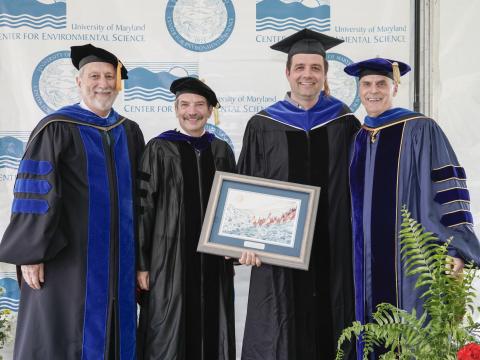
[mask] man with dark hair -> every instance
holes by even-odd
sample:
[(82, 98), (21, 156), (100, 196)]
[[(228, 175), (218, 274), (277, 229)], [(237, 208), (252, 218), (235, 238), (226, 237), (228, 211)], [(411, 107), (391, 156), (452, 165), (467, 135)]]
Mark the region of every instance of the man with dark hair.
[(121, 80), (127, 78), (127, 71), (115, 55), (103, 49), (88, 45), (71, 47), (72, 64), (80, 71), (76, 79), (81, 99), (79, 104), (64, 107), (42, 119), (32, 133), (19, 168), (15, 186), (11, 220), (0, 244), (0, 261), (19, 265), (22, 272), (21, 293), (14, 353), (14, 359), (47, 359), (51, 360), (80, 359), (134, 359), (136, 314), (135, 297), (135, 260), (134, 253), (135, 219), (134, 194), (137, 162), (144, 145), (143, 136), (137, 124), (113, 111), (112, 105), (121, 87)]
[(242, 360), (303, 360), (334, 359), (337, 340), (341, 332), (354, 319), (351, 246), (350, 205), (348, 185), (348, 151), (352, 137), (359, 127), (359, 123), (345, 104), (328, 94), (326, 82), (327, 73), (326, 50), (341, 43), (341, 40), (305, 29), (292, 35), (273, 45), (272, 49), (288, 53), (286, 76), (290, 84), (290, 89), (285, 98), (253, 116), (247, 124), (238, 166), (240, 173), (259, 177), (320, 186), (321, 192), (309, 267), (308, 271), (296, 270), (277, 266), (262, 265), (254, 253), (244, 253), (240, 259), (241, 263), (258, 266), (252, 269), (247, 314), (242, 352)]
[[(399, 78), (410, 71), (410, 66), (402, 62), (383, 58), (373, 58), (349, 65), (345, 69), (346, 73), (359, 78), (359, 92), (361, 101), (367, 112), (362, 128), (355, 137), (350, 172), (350, 184), (352, 197), (356, 315), (357, 320), (363, 323), (370, 321), (378, 303), (388, 303), (409, 311), (415, 309), (417, 314), (421, 314), (423, 301), (420, 296), (424, 289), (415, 287), (416, 277), (407, 276), (403, 265), (399, 233), (402, 221), (401, 210), (404, 205), (414, 218), (419, 221), (427, 230), (436, 234), (442, 243), (453, 237), (449, 247), (454, 272), (462, 272), (465, 260), (480, 264), (480, 246), (472, 227), (473, 219), (469, 207), (469, 194), (466, 184), (466, 176), (446, 136), (436, 122), (422, 114), (393, 106), (393, 101), (398, 91)], [(360, 342), (357, 358), (361, 358), (362, 350)]]
[(215, 170), (235, 172), (235, 161), (233, 153), (228, 144), (205, 131), (205, 126), (214, 108), (219, 105), (215, 93), (205, 84), (196, 78), (186, 77), (174, 81), (169, 89), (176, 95), (175, 112), (180, 126), (178, 130), (166, 131), (149, 142), (141, 159), (139, 191), (141, 197), (140, 204), (138, 262), (137, 278), (139, 286), (144, 291), (142, 295), (138, 339), (138, 360), (166, 359), (187, 360), (235, 360), (233, 272), (232, 261), (221, 257), (197, 253), (197, 247)]

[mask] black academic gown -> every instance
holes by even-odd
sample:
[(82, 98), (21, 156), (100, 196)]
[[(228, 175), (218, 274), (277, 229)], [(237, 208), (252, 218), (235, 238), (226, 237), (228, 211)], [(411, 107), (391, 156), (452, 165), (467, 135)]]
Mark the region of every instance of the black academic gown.
[(264, 264), (258, 268), (252, 268), (247, 313), (242, 351), (242, 360), (332, 360), (335, 356), (336, 342), (343, 328), (351, 324), (354, 318), (351, 241), (350, 206), (348, 182), (348, 150), (353, 136), (360, 124), (345, 105), (334, 119), (307, 132), (272, 119), (268, 113), (263, 111), (252, 117), (247, 125), (238, 167), (240, 173), (260, 177), (313, 185), (322, 187), (308, 272)]
[(202, 152), (196, 151), (187, 141), (173, 141), (155, 138), (147, 144), (140, 166), (140, 202), (138, 270), (150, 272), (150, 290), (142, 293), (138, 337), (138, 360), (151, 360), (231, 360), (235, 359), (233, 272), (232, 262), (218, 256), (202, 254), (196, 252), (204, 214), (208, 200), (215, 170), (235, 172), (235, 161), (233, 152), (224, 141), (215, 138)]
[(0, 246), (0, 261), (19, 265), (45, 263), (45, 282), (40, 290), (34, 290), (22, 281), (14, 354), (14, 359), (22, 360), (111, 359), (134, 359), (136, 309), (135, 305), (134, 228), (134, 182), (137, 163), (144, 145), (143, 136), (137, 124), (112, 113), (114, 123), (109, 127), (92, 127), (93, 123), (82, 122), (83, 115), (94, 121), (102, 119), (76, 105), (69, 108), (76, 117), (54, 114), (41, 121), (33, 132), (20, 165), (15, 186), (15, 197), (12, 209), (12, 216)]

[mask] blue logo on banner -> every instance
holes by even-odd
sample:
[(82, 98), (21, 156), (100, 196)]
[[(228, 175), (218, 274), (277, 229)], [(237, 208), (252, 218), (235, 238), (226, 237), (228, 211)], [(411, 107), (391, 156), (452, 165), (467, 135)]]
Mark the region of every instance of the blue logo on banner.
[(47, 114), (48, 114), (64, 106), (79, 102), (79, 96), (75, 79), (77, 72), (71, 63), (69, 51), (58, 51), (47, 56), (41, 60), (34, 70), (32, 78), (32, 90), (34, 98), (38, 106)]
[(341, 54), (329, 52), (326, 57), (329, 63), (328, 76), (328, 83), (330, 87), (332, 95), (347, 104), (354, 113), (359, 107), (361, 103), (358, 93), (358, 79), (348, 75), (343, 71), (344, 67), (353, 63), (351, 59)]
[(294, 30), (300, 30), (306, 28), (320, 32), (330, 31), (330, 0), (257, 0), (256, 7), (256, 31), (271, 30), (277, 31)]
[(0, 310), (8, 309), (13, 311), (18, 312), (19, 305), (20, 293), (19, 287), (17, 281), (9, 277), (0, 278), (0, 287), (3, 292), (0, 298)]
[(33, 0), (0, 0), (0, 26), (15, 28), (21, 27), (23, 26), (38, 29), (49, 27), (57, 29), (61, 29), (66, 28), (66, 0), (41, 0), (37, 1)]
[(180, 77), (189, 76), (198, 77), (198, 63), (166, 63), (152, 62), (150, 63), (125, 63), (125, 66), (130, 69), (128, 73), (128, 78), (125, 82), (125, 100), (128, 101), (137, 99), (146, 101), (161, 100), (172, 102), (175, 100), (175, 96), (171, 93), (169, 89), (172, 82)]
[(5, 168), (18, 169), (19, 164), (23, 154), (28, 136), (28, 132), (0, 132), (0, 169)]
[(234, 150), (234, 146), (232, 141), (228, 135), (220, 128), (210, 123), (206, 123), (205, 128), (206, 131), (213, 134), (218, 138), (228, 143), (228, 144), (231, 148), (233, 152)]
[(166, 24), (170, 34), (177, 43), (188, 50), (200, 52), (210, 51), (222, 45), (230, 36), (233, 30), (235, 22), (235, 11), (231, 0), (169, 0), (166, 9)]

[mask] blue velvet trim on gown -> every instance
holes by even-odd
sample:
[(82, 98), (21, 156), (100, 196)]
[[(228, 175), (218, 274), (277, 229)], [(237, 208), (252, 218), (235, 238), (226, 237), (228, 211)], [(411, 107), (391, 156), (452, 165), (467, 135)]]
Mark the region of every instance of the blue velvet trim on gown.
[(40, 214), (44, 214), (48, 212), (49, 208), (48, 202), (46, 200), (38, 199), (14, 199), (12, 205), (12, 213), (19, 213)]
[(53, 169), (53, 167), (51, 163), (47, 161), (40, 161), (28, 159), (26, 160), (21, 160), (21, 161), (19, 165), (18, 174), (22, 174), (24, 173), (34, 175), (48, 175)]
[(27, 193), (45, 195), (50, 191), (52, 187), (50, 183), (46, 180), (28, 179), (17, 179), (14, 188), (14, 193)]
[[(364, 279), (365, 275), (364, 262), (363, 214), (364, 192), (365, 159), (366, 157), (366, 145), (369, 140), (369, 133), (362, 129), (357, 135), (354, 142), (353, 153), (350, 168), (350, 180), (352, 208), (353, 251), (354, 265), (354, 283), (356, 320), (365, 323), (365, 316)], [(363, 345), (362, 341), (357, 341), (357, 353), (362, 355), (363, 349)]]
[(136, 349), (136, 314), (135, 281), (136, 277), (135, 270), (135, 260), (134, 229), (133, 198), (132, 194), (133, 188), (133, 183), (131, 171), (131, 166), (128, 149), (127, 136), (123, 126), (119, 126), (112, 130), (115, 143), (114, 149), (118, 194), (119, 216), (119, 260), (118, 291), (117, 295), (118, 303), (118, 307), (120, 351), (120, 359), (135, 359)]
[(451, 165), (444, 167), (437, 169), (432, 170), (431, 174), (431, 178), (433, 182), (439, 182), (454, 178), (462, 180), (466, 180), (466, 174), (464, 168), (460, 166), (456, 166)]
[(380, 175), (374, 177), (372, 198), (371, 233), (371, 240), (372, 294), (371, 304), (373, 311), (379, 303), (386, 302), (397, 306), (396, 274), (397, 244), (397, 230), (396, 226), (397, 216), (397, 192), (398, 162), (403, 131), (405, 123), (401, 123), (382, 129), (375, 160), (375, 173)]
[(473, 224), (473, 218), (472, 214), (468, 211), (464, 210), (460, 210), (447, 214), (443, 215), (440, 221), (444, 226), (448, 227), (466, 223)]
[(85, 308), (83, 330), (83, 347), (82, 360), (104, 359), (108, 314), (109, 280), (110, 238), (111, 206), (107, 166), (101, 133), (97, 129), (86, 126), (79, 126), (80, 134), (83, 141), (86, 154), (89, 195), (89, 210), (86, 285)]
[(441, 204), (445, 204), (456, 201), (470, 201), (470, 197), (468, 189), (464, 188), (451, 188), (453, 189), (449, 189), (442, 191), (437, 192), (437, 193), (434, 198), (434, 201)]
[[(381, 130), (375, 161), (375, 172), (383, 175), (374, 178), (372, 193), (371, 221), (370, 228), (364, 229), (363, 218), (364, 201), (365, 183), (366, 155), (370, 139), (370, 132), (364, 129), (360, 130), (355, 140), (352, 160), (350, 168), (350, 182), (352, 201), (353, 238), (356, 319), (363, 323), (369, 321), (370, 311), (366, 307), (367, 303), (374, 309), (380, 302), (388, 302), (396, 305), (397, 292), (396, 287), (396, 251), (397, 187), (398, 162), (404, 123), (400, 123)], [(365, 259), (365, 247), (364, 230), (371, 233), (371, 259)], [(371, 289), (366, 289), (366, 266), (371, 267)], [(357, 341), (357, 358), (362, 359), (363, 347), (363, 341)], [(377, 349), (377, 355), (383, 350)], [(372, 261), (366, 265), (365, 261)]]

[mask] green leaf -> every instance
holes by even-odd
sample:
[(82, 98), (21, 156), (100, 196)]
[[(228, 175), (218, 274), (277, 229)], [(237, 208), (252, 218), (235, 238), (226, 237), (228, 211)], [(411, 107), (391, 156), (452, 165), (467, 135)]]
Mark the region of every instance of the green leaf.
[(337, 347), (337, 359), (344, 357), (341, 347), (344, 342), (353, 341), (361, 336), (365, 344), (363, 358), (367, 360), (376, 346), (384, 346), (388, 351), (379, 358), (390, 360), (421, 360), (456, 359), (456, 352), (464, 345), (480, 337), (480, 324), (474, 321), (472, 315), (473, 311), (479, 311), (480, 307), (474, 306), (475, 290), (472, 285), (476, 273), (473, 264), (467, 264), (461, 281), (447, 274), (448, 254), (447, 248), (452, 240), (451, 238), (444, 242), (440, 242), (433, 233), (426, 231), (420, 223), (413, 219), (404, 205), (401, 210), (402, 220), (399, 234), (400, 248), (400, 257), (407, 276), (415, 276), (415, 288), (421, 288), (421, 298), (424, 302), (422, 314), (417, 314), (414, 309), (409, 313), (390, 304), (379, 304), (372, 315), (372, 322), (363, 325), (356, 322), (342, 332)]

